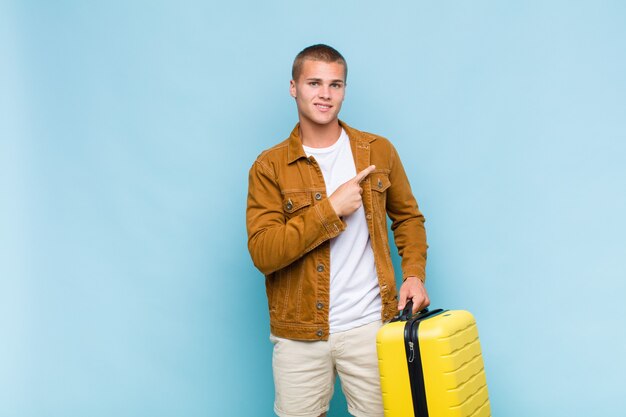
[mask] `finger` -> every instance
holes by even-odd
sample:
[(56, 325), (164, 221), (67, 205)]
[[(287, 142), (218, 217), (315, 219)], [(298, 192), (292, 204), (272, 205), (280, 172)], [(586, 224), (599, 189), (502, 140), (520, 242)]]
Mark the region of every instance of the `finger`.
[(355, 182), (359, 183), (365, 179), (371, 172), (375, 170), (375, 166), (371, 165), (357, 174), (354, 178)]
[(413, 305), (412, 313), (415, 314), (417, 313), (423, 309), (422, 305), (423, 299), (421, 299), (417, 296), (414, 296), (412, 297)]
[(413, 308), (413, 313), (416, 313), (426, 308), (430, 305), (429, 299), (427, 297), (419, 296), (415, 296), (412, 298), (414, 303)]
[(402, 290), (399, 295), (398, 308), (398, 310), (402, 310), (405, 308), (407, 300), (407, 295), (402, 293)]

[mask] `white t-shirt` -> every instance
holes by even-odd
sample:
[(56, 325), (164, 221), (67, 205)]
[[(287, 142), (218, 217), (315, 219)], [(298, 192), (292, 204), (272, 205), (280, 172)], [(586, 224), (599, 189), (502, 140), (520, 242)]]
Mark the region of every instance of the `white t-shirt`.
[[(342, 217), (348, 226), (341, 234), (330, 241), (330, 334), (358, 327), (380, 319), (382, 305), (374, 258), (364, 211), (362, 206), (349, 216)], [(331, 195), (339, 186), (356, 176), (356, 170), (348, 136), (343, 129), (339, 138), (332, 146), (325, 148), (314, 148), (303, 146), (306, 155), (314, 157), (321, 169), (326, 186), (327, 197)]]

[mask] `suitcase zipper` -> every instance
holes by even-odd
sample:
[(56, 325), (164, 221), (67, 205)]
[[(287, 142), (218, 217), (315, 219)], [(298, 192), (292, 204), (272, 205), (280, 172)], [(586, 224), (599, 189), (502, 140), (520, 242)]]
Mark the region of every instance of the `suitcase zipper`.
[(427, 408), (421, 360), (419, 350), (419, 342), (417, 336), (417, 330), (419, 325), (420, 319), (416, 317), (408, 320), (405, 326), (405, 344), (408, 366), (410, 386), (411, 389), (414, 417), (428, 417), (428, 412)]
[(413, 317), (406, 321), (404, 334), (408, 368), (414, 415), (416, 417), (428, 417), (428, 411), (421, 358), (419, 347), (418, 330), (421, 321), (446, 311), (439, 309), (431, 312)]

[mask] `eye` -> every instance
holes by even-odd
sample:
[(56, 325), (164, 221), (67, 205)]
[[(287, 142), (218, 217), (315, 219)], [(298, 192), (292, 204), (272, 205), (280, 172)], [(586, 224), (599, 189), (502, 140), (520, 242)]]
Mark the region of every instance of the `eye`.
[(316, 81), (312, 81), (308, 83), (310, 84), (308, 85), (312, 86), (316, 86), (320, 84)]
[(332, 82), (331, 87), (336, 88), (341, 88), (342, 85), (339, 83), (333, 83)]

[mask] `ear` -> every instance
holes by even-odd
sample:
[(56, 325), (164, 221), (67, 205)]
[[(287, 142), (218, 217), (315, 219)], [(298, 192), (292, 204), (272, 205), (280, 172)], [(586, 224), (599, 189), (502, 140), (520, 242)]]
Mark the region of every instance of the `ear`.
[(290, 82), (290, 89), (289, 87), (290, 95), (294, 98), (296, 98), (296, 87), (295, 82), (296, 81), (292, 80)]

